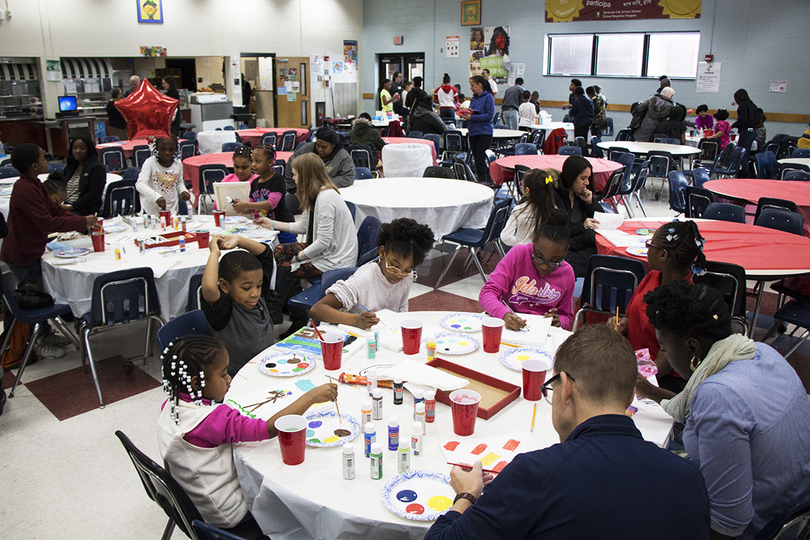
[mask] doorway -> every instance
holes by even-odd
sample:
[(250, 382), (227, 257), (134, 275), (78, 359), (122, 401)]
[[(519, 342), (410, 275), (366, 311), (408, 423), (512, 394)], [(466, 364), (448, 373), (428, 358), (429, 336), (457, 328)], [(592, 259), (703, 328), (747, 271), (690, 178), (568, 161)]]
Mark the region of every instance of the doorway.
[(378, 75), (379, 73), (378, 87), (386, 77), (393, 80), (393, 74), (399, 71), (403, 73), (403, 80), (413, 80), (414, 77), (419, 76), (424, 78), (425, 58), (424, 53), (390, 53), (378, 55)]
[(277, 57), (276, 62), (276, 98), (277, 126), (288, 128), (301, 128), (308, 129), (311, 123), (309, 102), (311, 97), (309, 89), (309, 57)]
[[(166, 69), (174, 71), (178, 88), (184, 88), (191, 92), (196, 92), (198, 88), (196, 74), (196, 62), (194, 58), (167, 58), (165, 64)], [(179, 69), (179, 79), (176, 73)]]
[(241, 53), (241, 73), (245, 75), (242, 85), (243, 107), (248, 107), (247, 112), (255, 115), (256, 127), (265, 127), (269, 128), (277, 126), (276, 119), (275, 53)]

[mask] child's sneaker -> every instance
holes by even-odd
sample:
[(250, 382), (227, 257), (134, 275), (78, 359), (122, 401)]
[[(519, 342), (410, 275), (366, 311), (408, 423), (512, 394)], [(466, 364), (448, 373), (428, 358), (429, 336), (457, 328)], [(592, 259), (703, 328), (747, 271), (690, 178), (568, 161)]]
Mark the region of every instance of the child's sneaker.
[(65, 351), (58, 347), (50, 345), (45, 344), (39, 343), (35, 343), (33, 350), (36, 354), (39, 359), (58, 358), (65, 356)]
[(51, 332), (51, 333), (44, 336), (38, 337), (37, 343), (41, 345), (46, 345), (59, 348), (67, 346), (71, 344), (70, 340), (69, 340), (59, 333), (55, 332)]

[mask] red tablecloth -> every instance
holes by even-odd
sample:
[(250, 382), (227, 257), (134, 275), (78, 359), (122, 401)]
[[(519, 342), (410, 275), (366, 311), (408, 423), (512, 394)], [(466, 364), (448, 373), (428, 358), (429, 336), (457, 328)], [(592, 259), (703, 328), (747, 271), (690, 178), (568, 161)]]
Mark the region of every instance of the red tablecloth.
[(713, 180), (705, 183), (703, 187), (722, 197), (745, 202), (755, 205), (761, 197), (769, 197), (789, 200), (796, 203), (799, 211), (804, 217), (804, 235), (810, 237), (810, 186), (807, 182), (755, 179), (728, 179), (724, 180)]
[(436, 166), (437, 164), (437, 155), (435, 145), (433, 142), (428, 140), (404, 137), (383, 137), (383, 140), (388, 144), (425, 144), (430, 146), (432, 154), (433, 160), (433, 165)]
[[(500, 185), (504, 182), (514, 178), (514, 165), (523, 165), (535, 169), (546, 169), (550, 168), (562, 171), (564, 161), (570, 156), (552, 154), (554, 155), (525, 155), (504, 157), (493, 161), (490, 166), (490, 175), (493, 182)], [(610, 160), (588, 157), (588, 161), (592, 164), (594, 182), (598, 190), (603, 189), (612, 172), (623, 166)]]
[[(222, 164), (232, 170), (233, 164), (233, 152), (227, 152), (225, 153), (216, 153), (204, 154), (186, 158), (183, 162), (183, 174), (184, 180), (190, 181), (192, 185), (192, 189), (195, 194), (195, 206), (200, 197), (196, 196), (201, 192), (199, 182), (199, 170), (202, 165), (213, 164)], [(276, 158), (289, 161), (293, 153), (291, 152), (278, 152)]]
[[(134, 140), (117, 141), (110, 143), (105, 143), (96, 145), (96, 148), (99, 153), (106, 148), (121, 148), (123, 151), (126, 159), (131, 159), (133, 152), (135, 146), (148, 145), (148, 139), (138, 139)], [(177, 144), (185, 142), (185, 139), (180, 139)]]
[[(778, 279), (786, 276), (810, 273), (810, 238), (758, 226), (722, 221), (699, 220), (698, 227), (705, 240), (704, 253), (708, 260), (731, 263), (742, 266), (750, 279)], [(596, 239), (598, 253), (640, 259), (646, 264), (646, 258), (627, 254), (627, 247), (616, 247), (598, 233)], [(621, 225), (619, 230), (632, 233), (642, 228), (656, 229), (664, 222), (659, 220), (631, 220)]]
[(263, 134), (271, 132), (276, 133), (278, 139), (285, 131), (296, 130), (296, 145), (306, 140), (309, 134), (309, 130), (298, 128), (254, 128), (256, 129), (236, 130), (244, 144), (250, 143), (250, 147), (255, 148), (260, 142)]

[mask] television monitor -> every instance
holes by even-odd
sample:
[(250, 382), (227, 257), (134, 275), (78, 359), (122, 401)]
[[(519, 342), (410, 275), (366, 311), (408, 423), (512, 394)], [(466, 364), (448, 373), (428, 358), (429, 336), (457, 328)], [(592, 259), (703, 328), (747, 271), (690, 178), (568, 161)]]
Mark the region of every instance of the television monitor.
[(58, 96), (59, 108), (59, 112), (77, 111), (77, 107), (76, 96)]

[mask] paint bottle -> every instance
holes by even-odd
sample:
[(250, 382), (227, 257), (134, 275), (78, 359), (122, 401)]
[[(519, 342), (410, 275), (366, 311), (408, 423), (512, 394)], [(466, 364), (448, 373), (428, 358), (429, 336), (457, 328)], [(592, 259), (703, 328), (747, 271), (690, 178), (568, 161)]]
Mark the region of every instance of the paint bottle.
[(414, 420), (422, 425), (424, 429), (426, 419), (425, 404), (426, 403), (422, 402), (415, 405)]
[(434, 341), (428, 341), (426, 345), (427, 353), (427, 360), (428, 362), (435, 359), (436, 353), (436, 342)]
[(398, 450), (397, 471), (398, 473), (403, 474), (409, 472), (410, 468), (410, 442), (406, 439), (400, 441)]
[(425, 401), (426, 423), (434, 423), (435, 419), (436, 399), (435, 400), (436, 391), (432, 389), (425, 392)]
[(372, 419), (375, 421), (379, 421), (383, 419), (383, 401), (382, 392), (380, 388), (375, 388), (373, 392), (372, 403)]
[(376, 334), (372, 331), (367, 332), (367, 359), (376, 359), (377, 349), (378, 343), (377, 345)]
[(400, 429), (399, 426), (398, 418), (394, 416), (389, 418), (388, 427), (388, 449), (392, 451), (397, 451), (399, 446), (399, 433)]
[(373, 391), (377, 386), (377, 374), (376, 369), (371, 368), (366, 371), (366, 375), (368, 388), (368, 393), (371, 398), (373, 395)]
[(370, 456), (371, 445), (376, 442), (376, 429), (373, 423), (370, 422), (365, 425), (364, 432), (364, 454), (366, 458)]
[(172, 219), (172, 225), (174, 230), (176, 231), (179, 229), (178, 218), (175, 216), (173, 216)]
[(186, 248), (186, 244), (184, 236), (180, 236), (179, 241), (179, 246), (180, 252), (185, 252)]
[(143, 228), (146, 229), (150, 228), (151, 220), (151, 216), (143, 212), (142, 216), (143, 224)]
[(181, 229), (184, 234), (187, 230), (186, 220), (185, 222), (185, 220), (181, 220)]
[(416, 421), (416, 404), (424, 402), (424, 391), (420, 389), (416, 389), (413, 391), (414, 407), (414, 421)]
[(161, 230), (162, 229), (166, 230), (165, 229), (167, 226), (166, 220), (165, 216), (161, 216), (160, 219)]
[(372, 421), (372, 400), (364, 400), (362, 403), (361, 415), (362, 417), (362, 425), (364, 426), (368, 423)]
[(418, 456), (422, 454), (423, 434), (423, 428), (421, 422), (414, 422), (412, 426), (411, 439), (411, 449), (414, 456)]
[(137, 217), (136, 217), (131, 220), (131, 224), (133, 232), (138, 232), (138, 222)]
[(394, 405), (401, 405), (403, 402), (404, 387), (402, 377), (394, 377), (393, 382), (393, 401)]
[(355, 467), (355, 454), (354, 445), (350, 443), (343, 444), (342, 459), (343, 478), (349, 480), (354, 479), (356, 474)]
[(139, 253), (142, 255), (144, 253), (145, 249), (145, 242), (143, 239), (138, 242), (139, 249)]
[(120, 247), (116, 247), (114, 251), (116, 261), (120, 261), (122, 257), (121, 256), (121, 249)]
[(383, 459), (382, 448), (379, 443), (372, 443), (370, 449), (370, 468), (371, 478), (377, 480), (381, 479), (383, 475)]

